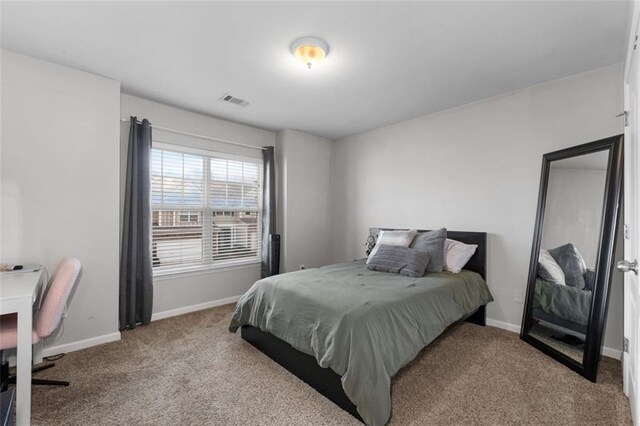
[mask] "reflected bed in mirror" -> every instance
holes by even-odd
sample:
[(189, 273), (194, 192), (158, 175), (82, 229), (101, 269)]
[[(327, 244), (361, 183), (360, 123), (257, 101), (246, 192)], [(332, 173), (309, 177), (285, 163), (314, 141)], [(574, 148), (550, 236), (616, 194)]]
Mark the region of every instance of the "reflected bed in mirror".
[(528, 287), (521, 338), (594, 382), (596, 377), (598, 360), (601, 350), (608, 291), (613, 264), (613, 253), (621, 191), (622, 164), (621, 135), (544, 155), (536, 221), (529, 274)]

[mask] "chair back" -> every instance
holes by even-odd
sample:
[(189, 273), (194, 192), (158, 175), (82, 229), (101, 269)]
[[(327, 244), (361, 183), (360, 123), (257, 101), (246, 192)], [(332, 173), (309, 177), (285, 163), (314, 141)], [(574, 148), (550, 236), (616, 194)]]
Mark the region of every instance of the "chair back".
[(51, 282), (47, 289), (38, 314), (35, 326), (37, 334), (42, 338), (46, 337), (52, 334), (59, 325), (62, 315), (67, 303), (70, 294), (75, 284), (81, 269), (81, 264), (78, 259), (71, 257), (65, 257), (57, 266), (51, 278)]

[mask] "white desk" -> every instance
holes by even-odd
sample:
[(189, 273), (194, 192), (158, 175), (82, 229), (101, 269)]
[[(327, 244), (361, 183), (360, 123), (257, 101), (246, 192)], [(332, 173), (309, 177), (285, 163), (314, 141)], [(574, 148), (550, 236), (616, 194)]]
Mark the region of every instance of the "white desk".
[(17, 357), (16, 404), (16, 422), (18, 426), (30, 425), (31, 415), (31, 384), (32, 350), (33, 305), (39, 294), (42, 283), (42, 270), (34, 272), (15, 273), (0, 273), (0, 314), (17, 313)]

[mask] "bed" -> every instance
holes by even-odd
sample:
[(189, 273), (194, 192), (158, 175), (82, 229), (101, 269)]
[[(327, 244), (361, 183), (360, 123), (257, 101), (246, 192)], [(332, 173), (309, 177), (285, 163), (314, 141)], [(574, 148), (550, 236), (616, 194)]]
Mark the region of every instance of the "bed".
[(545, 324), (562, 328), (562, 332), (570, 331), (579, 333), (584, 341), (586, 333), (592, 304), (592, 296), (596, 275), (596, 271), (587, 267), (584, 259), (575, 245), (571, 241), (554, 248), (540, 249), (538, 259), (538, 265), (532, 302), (532, 316), (535, 323), (545, 326)]
[(559, 284), (537, 277), (533, 302), (533, 318), (540, 320), (586, 335), (587, 327), (592, 301), (592, 291), (589, 289), (583, 290), (565, 285)]
[[(368, 425), (377, 426), (387, 424), (391, 414), (390, 378), (454, 322), (465, 320), (484, 326), (486, 304), (493, 300), (485, 283), (486, 233), (449, 231), (447, 237), (469, 244), (477, 244), (478, 248), (461, 273), (428, 273), (425, 277), (413, 278), (368, 270), (362, 260), (273, 276), (259, 281), (238, 301), (229, 329), (234, 332), (240, 329), (244, 339), (338, 405)], [(375, 237), (380, 229), (374, 227), (370, 233)]]

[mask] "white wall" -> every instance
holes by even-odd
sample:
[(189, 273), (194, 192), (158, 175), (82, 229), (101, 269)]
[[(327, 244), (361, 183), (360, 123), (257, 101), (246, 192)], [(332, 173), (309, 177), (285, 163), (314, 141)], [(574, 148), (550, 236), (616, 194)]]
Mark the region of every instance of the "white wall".
[[(523, 304), (514, 302), (514, 292), (522, 294), (526, 285), (536, 206), (542, 154), (551, 151), (622, 133), (623, 121), (616, 117), (622, 110), (622, 65), (613, 65), (604, 68), (535, 86), (513, 93), (349, 137), (335, 143), (332, 170), (332, 217), (333, 262), (346, 261), (364, 256), (363, 244), (369, 227), (434, 228), (445, 226), (452, 230), (485, 231), (489, 233), (487, 281), (496, 300), (488, 306), (487, 318), (514, 326), (521, 323)], [(611, 300), (608, 325), (615, 324), (618, 329), (606, 331), (605, 346), (621, 348), (621, 287), (614, 285)]]
[[(195, 273), (185, 276), (173, 276), (155, 277), (154, 285), (153, 318), (157, 319), (165, 316), (184, 312), (194, 307), (202, 307), (216, 304), (216, 302), (230, 302), (243, 293), (260, 277), (260, 264), (255, 264), (226, 269)], [(133, 96), (123, 94), (121, 98), (121, 117), (137, 116), (139, 120), (147, 118), (152, 124), (215, 138), (239, 142), (256, 147), (275, 146), (275, 133), (194, 113)], [(154, 140), (191, 146), (222, 152), (261, 158), (261, 150), (246, 148), (178, 135), (153, 129)], [(123, 196), (129, 127), (128, 123), (122, 123), (120, 127), (121, 131), (121, 156), (120, 161), (121, 197)]]
[(120, 85), (116, 81), (2, 50), (2, 80), (1, 203), (1, 261), (6, 262), (25, 263), (29, 262), (42, 263), (50, 272), (61, 258), (72, 254), (82, 261), (82, 275), (71, 301), (67, 317), (57, 337), (46, 340), (46, 346), (56, 346), (93, 338), (95, 343), (118, 339), (118, 257), (119, 147)]
[[(550, 168), (541, 244), (541, 248), (550, 249), (572, 242), (577, 248), (589, 269), (595, 269), (599, 244), (606, 178), (606, 169), (596, 170), (592, 169), (562, 168), (553, 166)], [(607, 165), (608, 157), (603, 156), (603, 165)]]
[(331, 152), (333, 141), (294, 130), (284, 130), (277, 134), (276, 153), (279, 167), (278, 230), (281, 235), (281, 273), (297, 270), (303, 265), (308, 268), (331, 264), (330, 203), (330, 170)]

